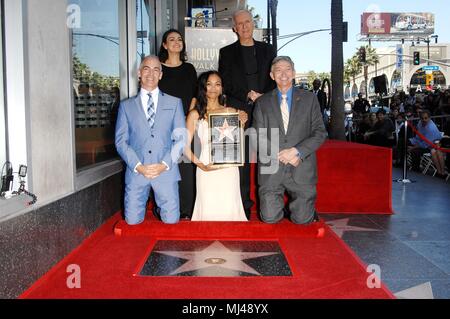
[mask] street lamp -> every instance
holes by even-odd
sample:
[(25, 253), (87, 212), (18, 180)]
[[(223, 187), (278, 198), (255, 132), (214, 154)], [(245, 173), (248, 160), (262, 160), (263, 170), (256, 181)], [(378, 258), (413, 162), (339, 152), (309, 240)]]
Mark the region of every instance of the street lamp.
[(291, 37), (295, 37), (289, 41), (282, 46), (277, 50), (277, 52), (279, 51), (290, 43), (298, 39), (299, 38), (313, 33), (327, 31), (331, 31), (331, 29), (317, 29), (319, 30), (315, 30), (299, 33), (290, 35), (280, 36), (278, 38), (279, 40), (284, 39)]
[(427, 43), (427, 64), (429, 67), (430, 63), (430, 38), (434, 38), (437, 45), (438, 41), (438, 35), (432, 35), (432, 36), (425, 38), (418, 37), (417, 40), (417, 44), (421, 44), (420, 43), (421, 40), (426, 43)]

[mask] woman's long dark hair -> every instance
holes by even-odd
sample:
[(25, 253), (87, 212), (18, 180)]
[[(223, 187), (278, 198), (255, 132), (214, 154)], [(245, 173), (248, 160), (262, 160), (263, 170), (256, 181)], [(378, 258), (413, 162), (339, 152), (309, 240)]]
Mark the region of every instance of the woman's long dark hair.
[[(222, 78), (218, 71), (208, 71), (201, 74), (198, 79), (198, 86), (196, 99), (197, 101), (193, 109), (199, 113), (199, 119), (204, 119), (207, 112), (207, 97), (206, 95), (207, 89), (206, 85), (210, 76), (213, 75), (217, 75), (220, 79), (222, 83), (222, 93), (224, 89)], [(223, 94), (219, 96), (219, 105), (225, 106), (226, 102), (225, 95)]]
[(183, 47), (182, 51), (180, 53), (180, 59), (183, 63), (187, 61), (186, 46), (185, 41), (183, 37), (179, 31), (175, 29), (170, 29), (163, 34), (162, 42), (159, 50), (158, 57), (161, 63), (165, 63), (167, 60), (169, 56), (168, 50), (164, 47), (164, 44), (167, 44), (167, 39), (169, 34), (171, 33), (175, 33), (179, 34), (182, 39)]

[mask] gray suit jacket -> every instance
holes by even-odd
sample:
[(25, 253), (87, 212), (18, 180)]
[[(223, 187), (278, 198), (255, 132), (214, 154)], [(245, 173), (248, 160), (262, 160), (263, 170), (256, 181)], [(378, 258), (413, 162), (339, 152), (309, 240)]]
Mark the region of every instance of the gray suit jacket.
[(156, 182), (171, 182), (180, 180), (180, 176), (177, 163), (183, 151), (186, 140), (185, 118), (181, 100), (160, 91), (159, 95), (154, 127), (150, 130), (142, 105), (139, 94), (136, 96), (121, 102), (119, 109), (115, 133), (115, 144), (118, 152), (127, 165), (125, 180), (127, 184), (132, 181), (144, 184), (148, 182), (146, 178), (139, 174), (133, 171), (138, 162), (140, 162), (145, 165), (159, 163), (163, 161), (171, 168), (153, 180)]
[[(284, 169), (291, 169), (295, 182), (299, 184), (317, 184), (317, 175), (316, 150), (320, 147), (327, 137), (327, 133), (325, 129), (318, 101), (314, 94), (297, 88), (293, 88), (293, 95), (288, 130), (284, 132), (282, 117), (276, 89), (263, 95), (257, 100), (253, 116), (253, 126), (258, 134), (258, 151), (259, 175), (258, 181), (260, 185), (270, 184), (277, 185), (282, 182)], [(296, 168), (289, 164), (286, 166), (278, 162), (277, 153), (282, 150), (292, 147), (297, 148), (302, 156), (303, 162)], [(263, 134), (266, 128), (268, 134)]]

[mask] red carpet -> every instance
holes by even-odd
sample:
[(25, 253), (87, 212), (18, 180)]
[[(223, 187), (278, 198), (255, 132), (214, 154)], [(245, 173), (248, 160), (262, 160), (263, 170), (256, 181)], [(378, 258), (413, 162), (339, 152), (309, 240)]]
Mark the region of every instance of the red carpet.
[[(377, 214), (392, 214), (392, 150), (388, 148), (378, 147), (368, 145), (330, 140), (327, 140), (317, 152), (318, 164), (318, 170), (317, 199), (316, 208), (318, 212), (323, 213)], [(255, 185), (252, 185), (251, 192), (253, 200), (256, 196)], [(253, 166), (253, 174), (255, 174), (255, 166)]]
[[(176, 225), (165, 225), (150, 218), (139, 226), (129, 227), (121, 219), (120, 213), (116, 215), (69, 255), (24, 293), (20, 298), (138, 298), (161, 299), (291, 299), (314, 298), (394, 298), (384, 285), (378, 289), (369, 289), (366, 285), (368, 275), (363, 264), (354, 254), (327, 226), (320, 222), (312, 226), (302, 226), (294, 225), (287, 220), (275, 225), (267, 225), (255, 220), (247, 223), (225, 222), (195, 222), (183, 221)], [(270, 240), (277, 241), (282, 249), (290, 266), (293, 276), (281, 277), (214, 277), (213, 279), (206, 277), (143, 277), (134, 275), (140, 268), (156, 241), (165, 239), (190, 240), (206, 239), (217, 240)], [(78, 264), (81, 270), (81, 289), (67, 289), (66, 280), (69, 275), (66, 271), (67, 265)], [(317, 237), (320, 227), (326, 231), (321, 237)]]

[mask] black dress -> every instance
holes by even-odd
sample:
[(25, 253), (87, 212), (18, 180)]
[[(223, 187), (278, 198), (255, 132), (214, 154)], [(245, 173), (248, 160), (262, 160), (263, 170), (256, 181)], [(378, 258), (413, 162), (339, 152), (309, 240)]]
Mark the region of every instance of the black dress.
[[(179, 66), (175, 67), (169, 67), (162, 65), (163, 74), (158, 86), (162, 92), (179, 98), (182, 100), (185, 116), (188, 113), (192, 98), (196, 96), (197, 76), (194, 66), (189, 63), (183, 63)], [(194, 208), (196, 184), (195, 179), (195, 165), (187, 162), (186, 158), (183, 156), (179, 166), (181, 178), (179, 185), (180, 211), (181, 217), (191, 217)]]
[(175, 67), (168, 67), (162, 64), (162, 70), (163, 72), (162, 79), (160, 80), (158, 85), (161, 91), (170, 95), (180, 98), (182, 101), (184, 110), (186, 115), (187, 115), (190, 105), (192, 98), (195, 97), (196, 92), (197, 76), (195, 69), (193, 65), (189, 63), (183, 63), (179, 66)]

